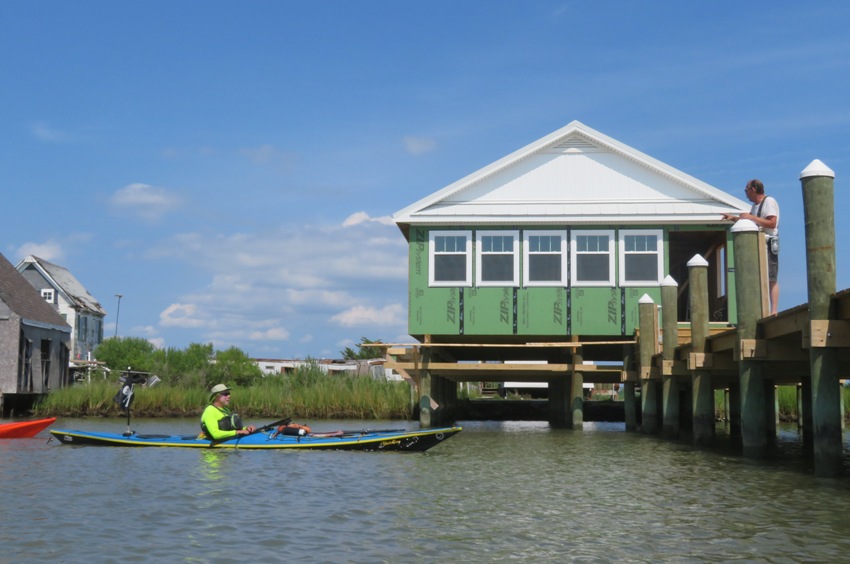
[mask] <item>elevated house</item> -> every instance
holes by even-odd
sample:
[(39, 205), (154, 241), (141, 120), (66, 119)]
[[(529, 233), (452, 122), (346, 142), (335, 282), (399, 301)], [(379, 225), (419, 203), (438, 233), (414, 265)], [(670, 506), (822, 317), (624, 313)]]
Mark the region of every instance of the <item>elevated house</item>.
[(72, 328), (71, 344), (72, 360), (91, 361), (91, 354), (97, 345), (104, 341), (103, 324), (106, 313), (100, 304), (77, 279), (73, 274), (65, 268), (35, 256), (28, 256), (15, 267), (40, 294), (44, 301), (51, 305)]
[(710, 310), (714, 323), (725, 326), (736, 321), (730, 225), (720, 214), (749, 210), (751, 205), (574, 120), (568, 125), (406, 207), (393, 217), (409, 244), (409, 333), (423, 344), (414, 350), (390, 349), (393, 365), (424, 382), (422, 410), (433, 411), (446, 402), (431, 400), (452, 391), (445, 382), (522, 380), (557, 382), (585, 361), (603, 361), (589, 377), (601, 382), (619, 382), (629, 368), (627, 346), (638, 327), (638, 301), (647, 294), (659, 304), (661, 283), (669, 276), (678, 284), (680, 322), (688, 321), (688, 261), (698, 254), (708, 261)]
[(0, 403), (4, 417), (28, 409), (39, 395), (68, 384), (71, 328), (53, 307), (46, 302), (41, 296), (2, 254), (0, 254)]

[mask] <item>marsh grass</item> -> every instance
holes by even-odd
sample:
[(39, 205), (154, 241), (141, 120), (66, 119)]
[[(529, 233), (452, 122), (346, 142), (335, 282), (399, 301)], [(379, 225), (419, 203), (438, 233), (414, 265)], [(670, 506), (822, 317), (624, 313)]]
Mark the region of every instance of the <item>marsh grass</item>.
[[(306, 369), (290, 375), (266, 377), (248, 387), (233, 386), (231, 407), (244, 418), (263, 417), (279, 417), (335, 419), (410, 419), (412, 413), (410, 387), (406, 382), (388, 382), (366, 377), (332, 376), (315, 369)], [(113, 398), (119, 390), (119, 383), (112, 381), (94, 381), (89, 384), (80, 384), (51, 392), (34, 410), (40, 416), (75, 417), (121, 417), (125, 415)], [(149, 389), (137, 384), (130, 414), (139, 417), (199, 417), (209, 400), (209, 390), (198, 386), (173, 385), (164, 381)]]
[[(798, 408), (797, 401), (797, 390), (796, 386), (777, 386), (776, 393), (777, 406), (779, 414), (780, 420), (785, 421), (796, 421)], [(722, 417), (724, 413), (724, 390), (715, 390), (715, 407), (718, 417)], [(846, 419), (850, 414), (850, 388), (846, 387), (842, 387), (841, 392), (843, 399), (843, 415)]]

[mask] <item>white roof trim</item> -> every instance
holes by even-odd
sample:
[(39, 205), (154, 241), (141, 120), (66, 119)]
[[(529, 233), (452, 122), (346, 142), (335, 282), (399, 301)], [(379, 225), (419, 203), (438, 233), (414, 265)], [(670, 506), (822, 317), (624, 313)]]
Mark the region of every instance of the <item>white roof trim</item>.
[[(455, 182), (395, 213), (392, 217), (397, 224), (472, 223), (485, 221), (533, 223), (569, 220), (576, 223), (595, 222), (684, 222), (718, 222), (720, 214), (734, 210), (745, 211), (750, 209), (750, 205), (712, 186), (586, 126), (577, 120), (564, 127)], [(529, 202), (504, 201), (496, 205), (491, 200), (470, 214), (469, 206), (477, 205), (473, 202), (466, 202), (464, 213), (456, 215), (440, 207), (453, 207), (458, 202), (445, 202), (449, 198), (469, 189), (505, 169), (533, 155), (588, 153), (609, 152), (649, 170), (694, 193), (694, 199), (690, 201), (672, 199), (654, 202), (643, 201), (635, 204), (642, 206), (657, 204), (661, 207), (677, 206), (676, 212), (688, 214), (686, 218), (668, 211), (646, 209), (645, 214), (625, 215), (623, 209), (615, 209), (610, 202), (599, 202), (599, 211), (585, 209), (580, 215), (573, 215), (574, 210), (556, 209), (540, 214), (537, 209), (542, 205), (558, 208), (569, 208), (575, 205), (587, 206), (587, 201)], [(620, 201), (620, 207), (630, 204)], [(684, 204), (687, 209), (677, 209)]]

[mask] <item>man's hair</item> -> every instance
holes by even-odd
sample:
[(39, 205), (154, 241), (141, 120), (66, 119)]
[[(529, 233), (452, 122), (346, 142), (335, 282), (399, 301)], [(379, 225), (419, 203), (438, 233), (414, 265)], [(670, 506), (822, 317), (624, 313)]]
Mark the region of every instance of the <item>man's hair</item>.
[(761, 181), (757, 179), (750, 180), (747, 185), (747, 188), (751, 188), (755, 190), (757, 194), (764, 194), (764, 186)]

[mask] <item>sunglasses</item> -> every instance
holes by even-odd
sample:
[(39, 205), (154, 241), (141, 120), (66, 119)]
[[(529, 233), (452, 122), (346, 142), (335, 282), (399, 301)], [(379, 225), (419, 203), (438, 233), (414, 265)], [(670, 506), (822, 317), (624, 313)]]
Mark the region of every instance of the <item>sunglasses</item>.
[(222, 396), (230, 396), (230, 392), (223, 392), (218, 395)]

